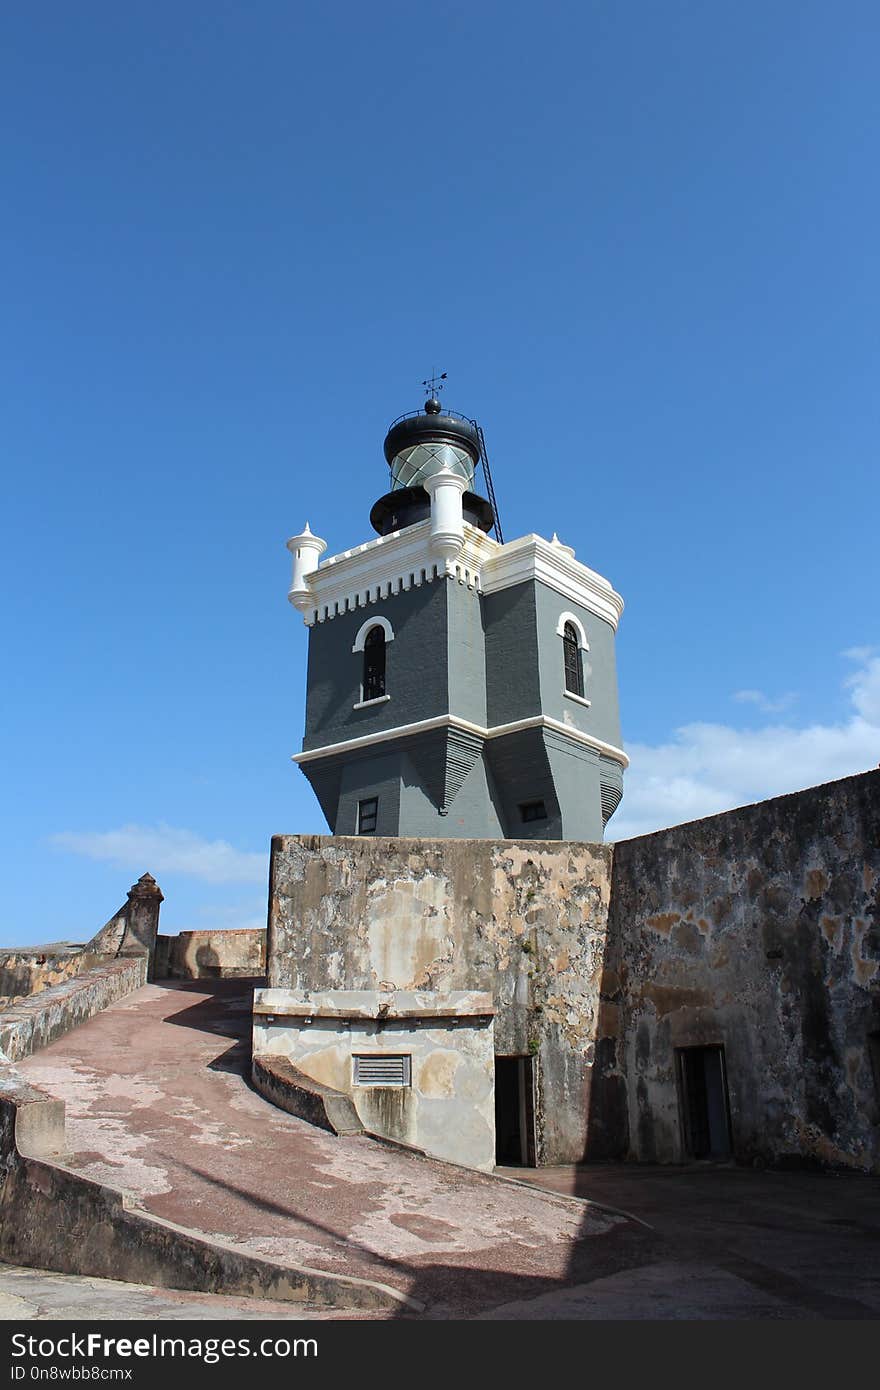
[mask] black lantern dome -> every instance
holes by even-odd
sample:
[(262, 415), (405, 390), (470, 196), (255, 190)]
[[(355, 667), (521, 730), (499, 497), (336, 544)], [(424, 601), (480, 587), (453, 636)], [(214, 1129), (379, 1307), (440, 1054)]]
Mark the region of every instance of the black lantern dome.
[(425, 479), (445, 466), (466, 479), (467, 488), (463, 498), (464, 519), (486, 532), (491, 531), (494, 521), (491, 504), (473, 491), (476, 467), (481, 458), (480, 438), (475, 423), (469, 418), (454, 412), (444, 410), (436, 396), (425, 401), (424, 410), (398, 417), (389, 428), (384, 441), (384, 453), (391, 471), (391, 490), (376, 502), (370, 514), (371, 524), (381, 536), (429, 518), (430, 499), (423, 485)]

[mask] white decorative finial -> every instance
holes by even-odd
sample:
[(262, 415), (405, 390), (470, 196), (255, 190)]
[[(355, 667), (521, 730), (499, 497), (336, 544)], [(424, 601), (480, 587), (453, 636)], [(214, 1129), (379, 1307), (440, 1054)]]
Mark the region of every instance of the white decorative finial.
[(563, 552), (571, 557), (575, 557), (575, 552), (574, 548), (563, 543), (558, 536), (558, 534), (554, 531), (550, 544), (554, 546), (558, 550)]

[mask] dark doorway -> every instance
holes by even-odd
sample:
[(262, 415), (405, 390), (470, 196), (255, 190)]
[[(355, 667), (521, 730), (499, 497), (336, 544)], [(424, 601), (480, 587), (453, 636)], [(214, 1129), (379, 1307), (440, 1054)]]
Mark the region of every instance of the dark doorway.
[(685, 1152), (694, 1159), (726, 1159), (732, 1155), (724, 1051), (722, 1046), (679, 1048), (676, 1054)]
[(534, 1081), (534, 1059), (530, 1056), (495, 1056), (495, 1069), (496, 1164), (503, 1166), (535, 1166)]

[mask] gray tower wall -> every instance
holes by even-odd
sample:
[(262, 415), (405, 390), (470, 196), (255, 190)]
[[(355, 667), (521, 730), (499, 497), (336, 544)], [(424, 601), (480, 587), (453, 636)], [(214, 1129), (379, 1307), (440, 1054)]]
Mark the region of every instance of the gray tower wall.
[[(616, 747), (621, 747), (621, 738), (613, 629), (605, 621), (543, 583), (534, 584), (535, 598), (538, 666), (542, 712)], [(590, 650), (582, 654), (585, 698), (591, 702), (588, 708), (565, 694), (562, 638), (556, 632), (560, 616), (567, 612), (578, 618), (585, 631)]]
[(485, 759), (482, 755), (476, 760), (445, 816), (438, 816), (437, 809), (416, 778), (411, 760), (405, 759), (400, 798), (400, 823), (409, 837), (462, 838), (504, 837), (505, 829), (499, 807), (499, 798)]
[(482, 597), (473, 589), (458, 581), (450, 580), (445, 584), (447, 604), (447, 657), (450, 712), (481, 727), (487, 726), (486, 672), (487, 660)]
[(541, 693), (538, 657), (536, 602), (536, 585), (532, 582), (525, 582), (482, 598), (485, 628), (487, 711), (489, 725), (498, 726), (541, 713)]
[[(446, 582), (434, 580), (315, 625), (310, 631), (304, 749), (310, 749), (386, 730), (449, 712), (447, 665), (448, 648)], [(386, 647), (386, 685), (390, 700), (358, 710), (352, 707), (360, 700), (364, 654), (351, 652), (357, 635), (365, 620), (388, 619), (396, 636)]]
[(599, 756), (593, 749), (572, 743), (549, 729), (544, 736), (548, 760), (561, 811), (561, 838), (568, 840), (601, 841), (604, 829), (602, 815)]
[[(621, 797), (620, 765), (551, 728), (530, 727), (487, 739), (466, 729), (440, 727), (362, 747), (344, 747), (351, 741), (450, 714), (481, 731), (544, 715), (617, 747), (620, 741), (612, 626), (546, 585), (531, 579), (485, 596), (456, 578), (437, 578), (314, 625), (310, 632), (305, 751), (343, 744), (336, 753), (303, 764), (334, 834), (357, 834), (359, 800), (379, 799), (376, 834), (449, 838), (502, 837), (599, 841), (603, 833), (603, 805), (608, 815)], [(359, 709), (364, 656), (351, 650), (363, 623), (383, 617), (391, 624), (395, 638), (386, 644), (386, 700)], [(561, 613), (576, 615), (585, 631), (590, 650), (583, 654), (586, 705), (565, 695), (562, 639), (557, 630)], [(524, 822), (521, 805), (543, 800), (547, 818)]]
[(366, 758), (346, 761), (342, 769), (337, 817), (333, 833), (340, 835), (356, 835), (358, 828), (358, 805), (360, 800), (373, 797), (378, 798), (376, 835), (397, 835), (400, 822), (401, 800), (401, 756), (382, 752), (381, 744), (379, 750)]
[[(562, 835), (562, 813), (545, 745), (543, 729), (528, 729), (492, 740), (487, 748), (487, 757), (498, 792), (506, 835), (511, 838), (534, 839), (559, 839)], [(548, 819), (524, 823), (519, 807), (523, 804), (543, 799)]]

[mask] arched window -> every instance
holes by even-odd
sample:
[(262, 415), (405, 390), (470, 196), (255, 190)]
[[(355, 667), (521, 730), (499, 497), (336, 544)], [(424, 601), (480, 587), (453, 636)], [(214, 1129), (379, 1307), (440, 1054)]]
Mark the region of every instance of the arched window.
[(372, 627), (366, 635), (363, 649), (364, 655), (362, 700), (365, 702), (385, 696), (386, 646), (386, 636), (383, 626), (376, 625)]
[(565, 691), (583, 698), (584, 693), (583, 672), (577, 631), (572, 623), (566, 621), (563, 630), (564, 677)]

